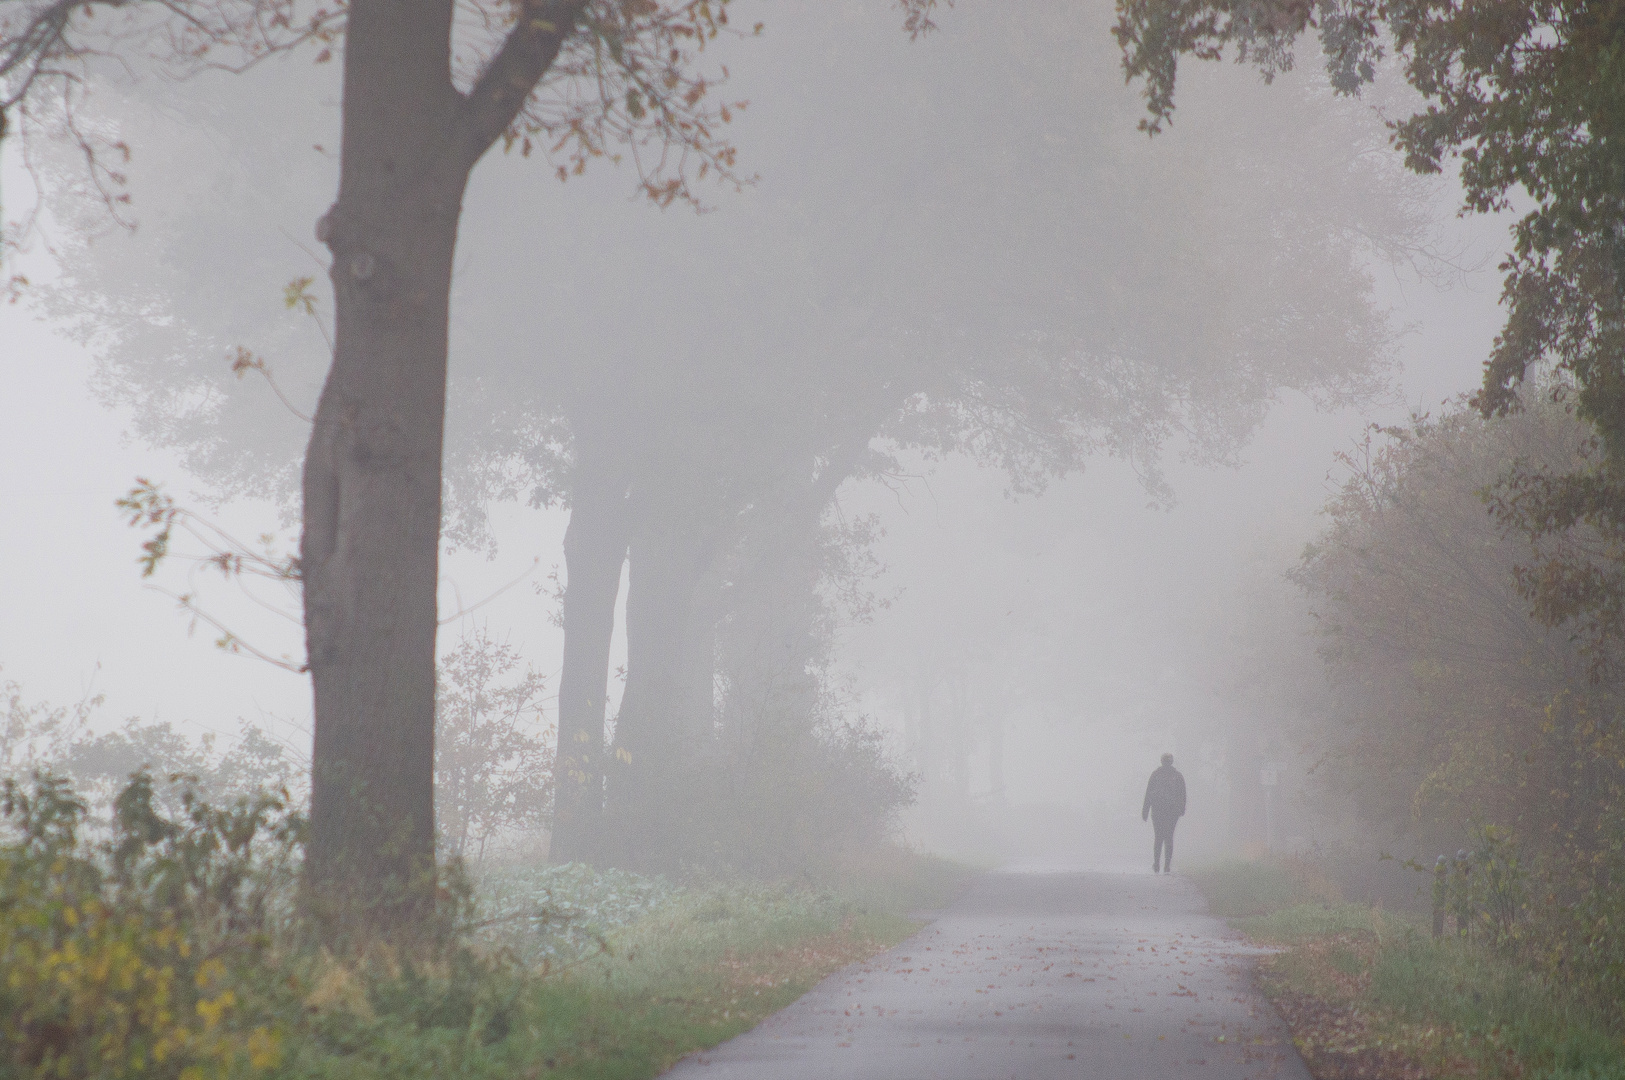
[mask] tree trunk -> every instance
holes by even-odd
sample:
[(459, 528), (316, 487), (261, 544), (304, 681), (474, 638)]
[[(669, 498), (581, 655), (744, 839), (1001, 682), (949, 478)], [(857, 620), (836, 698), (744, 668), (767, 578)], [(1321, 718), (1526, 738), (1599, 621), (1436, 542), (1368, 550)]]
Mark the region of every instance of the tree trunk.
[(563, 602), (564, 652), (559, 688), (558, 748), (555, 761), (554, 816), (549, 859), (555, 863), (596, 860), (603, 805), (603, 761), (609, 657), (622, 570), (628, 547), (627, 477), (625, 468), (578, 430), (576, 442), (577, 461), (571, 489), (571, 517), (564, 541), (567, 579)]
[(1003, 712), (994, 714), (989, 726), (989, 780), (991, 801), (996, 806), (1003, 806), (1007, 803), (1004, 773), (1004, 746), (1005, 724)]
[[(721, 548), (736, 542), (736, 506), (722, 495), (730, 486), (705, 464), (664, 462), (665, 468), (635, 492), (627, 616), (629, 678), (617, 723), (606, 798), (607, 853), (625, 866), (666, 869), (693, 837), (694, 766), (715, 744), (714, 688), (721, 577), (710, 572)], [(781, 501), (760, 519), (763, 563), (753, 568), (762, 580), (756, 615), (771, 641), (761, 642), (772, 688), (767, 706), (809, 716), (816, 704), (817, 680), (807, 671), (818, 580), (818, 522), (831, 496), (868, 446), (867, 433), (826, 450), (825, 467), (813, 482), (791, 481), (773, 495)], [(786, 478), (805, 470), (804, 461), (786, 461)], [(735, 722), (731, 741), (750, 738)]]
[(769, 518), (758, 522), (749, 553), (735, 578), (725, 652), (729, 687), (736, 700), (729, 703), (727, 741), (731, 746), (748, 747), (762, 732), (764, 725), (811, 725), (816, 710), (819, 687), (817, 665), (820, 643), (817, 631), (823, 605), (818, 591), (822, 537), (817, 516), (806, 506), (778, 507)]
[(606, 854), (618, 864), (643, 869), (669, 869), (681, 855), (680, 846), (686, 835), (691, 795), (686, 777), (687, 767), (702, 749), (693, 738), (698, 725), (690, 714), (694, 706), (690, 635), (695, 591), (714, 553), (714, 528), (707, 528), (704, 500), (675, 484), (662, 488), (655, 484), (639, 499), (631, 539), (626, 624), (628, 647), (628, 679), (616, 725), (612, 758), (608, 765)]
[(344, 62), (340, 191), (316, 232), (332, 253), (336, 335), (333, 362), (318, 405), (304, 472), (304, 526), (301, 553), (308, 654), (315, 708), (310, 839), (306, 859), (306, 898), (329, 935), (342, 928), (389, 933), (420, 927), (435, 903), (433, 774), (436, 606), (449, 299), (461, 201), (470, 169), (509, 124), (575, 24), (581, 5), (559, 2), (516, 25), (467, 97), (451, 84), (452, 0), (355, 0), (349, 5)]
[(805, 479), (806, 459), (790, 458), (781, 488), (759, 502), (745, 546), (734, 567), (723, 662), (730, 699), (724, 703), (724, 738), (731, 749), (748, 746), (764, 721), (810, 724), (818, 705), (820, 652), (827, 644), (821, 637), (819, 622), (825, 611), (820, 593), (825, 538), (821, 522), (841, 483), (852, 473), (868, 444), (865, 435), (856, 435), (822, 449), (822, 467), (811, 483)]
[(434, 843), (433, 762), (436, 603), (449, 292), (465, 170), (442, 168), (435, 144), (454, 118), (458, 97), (449, 80), (449, 1), (390, 6), (360, 3), (352, 7), (345, 58), (342, 176), (339, 198), (318, 230), (335, 255), (331, 270), (336, 302), (334, 362), (319, 402), (304, 474), (305, 520), (301, 557), (315, 717), (308, 879), (319, 903), (385, 926), (420, 918), (432, 896)]
[(685, 634), (680, 714), (687, 727), (687, 735), (698, 744), (708, 744), (716, 734), (716, 689), (717, 624), (723, 613), (722, 579), (712, 559), (697, 580), (691, 597), (689, 625)]

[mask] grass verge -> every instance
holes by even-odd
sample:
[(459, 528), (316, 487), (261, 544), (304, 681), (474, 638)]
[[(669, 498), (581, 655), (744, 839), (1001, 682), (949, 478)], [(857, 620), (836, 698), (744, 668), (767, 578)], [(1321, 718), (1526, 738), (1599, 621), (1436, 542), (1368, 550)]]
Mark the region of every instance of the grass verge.
[(627, 1080), (653, 1076), (686, 1054), (713, 1046), (746, 1030), (798, 998), (826, 975), (902, 941), (921, 926), (908, 912), (947, 906), (968, 881), (973, 871), (945, 861), (892, 850), (883, 858), (824, 868), (818, 888), (719, 883), (689, 889), (604, 939), (609, 949), (537, 982), (515, 1027), (525, 1066), (511, 1075)]
[(1216, 865), (1191, 875), (1215, 912), (1257, 942), (1281, 950), (1259, 963), (1262, 986), (1285, 1020), (1315, 1080), (1502, 1078), (1529, 1080), (1625, 1080), (1625, 1054), (1618, 1003), (1593, 1000), (1509, 956), (1453, 938), (1435, 941), (1418, 917), (1342, 902), (1311, 864), (1286, 860)]

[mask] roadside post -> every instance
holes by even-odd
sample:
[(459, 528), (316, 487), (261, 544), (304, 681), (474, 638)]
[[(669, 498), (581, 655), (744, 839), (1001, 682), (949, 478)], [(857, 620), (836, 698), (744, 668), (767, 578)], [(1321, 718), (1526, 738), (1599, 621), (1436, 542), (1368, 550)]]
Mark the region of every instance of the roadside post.
[(1277, 762), (1268, 762), (1260, 770), (1260, 782), (1265, 790), (1266, 831), (1265, 829), (1266, 850), (1273, 852), (1279, 848), (1279, 815), (1278, 796), (1280, 776), (1284, 766)]
[(1434, 880), (1432, 892), (1432, 936), (1436, 939), (1443, 937), (1446, 910), (1448, 862), (1447, 856), (1441, 854), (1436, 859), (1434, 866)]

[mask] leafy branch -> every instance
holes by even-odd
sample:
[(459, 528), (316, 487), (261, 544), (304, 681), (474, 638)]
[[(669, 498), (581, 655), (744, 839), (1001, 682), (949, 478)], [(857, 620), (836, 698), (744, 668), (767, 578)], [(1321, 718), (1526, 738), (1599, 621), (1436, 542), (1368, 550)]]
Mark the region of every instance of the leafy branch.
[[(250, 579), (272, 581), (293, 589), (302, 581), (298, 557), (276, 553), (273, 535), (263, 534), (257, 548), (244, 543), (220, 526), (183, 507), (151, 480), (138, 477), (135, 486), (116, 503), (131, 527), (153, 530), (142, 544), (139, 560), (143, 578), (151, 578), (166, 560), (179, 559), (191, 564), (192, 571), (213, 569), (229, 580), (236, 580), (253, 602), (298, 624), (300, 619), (256, 596), (245, 584)], [(278, 658), (251, 644), (196, 602), (196, 590), (179, 593), (154, 585), (148, 587), (171, 598), (197, 622), (203, 621), (221, 633), (214, 644), (225, 652), (249, 655), (295, 673), (304, 673), (309, 667), (284, 656)], [(206, 553), (177, 554), (173, 547), (177, 530), (191, 537)]]
[[(183, 507), (158, 484), (139, 476), (134, 487), (115, 503), (131, 527), (151, 530), (151, 534), (142, 544), (138, 560), (143, 578), (152, 578), (165, 561), (176, 558), (190, 564), (192, 570), (214, 570), (228, 580), (260, 579), (296, 588), (303, 581), (298, 557), (277, 553), (273, 534), (261, 534), (258, 548), (245, 543), (221, 526)], [(252, 645), (197, 602), (195, 590), (179, 593), (154, 585), (148, 587), (171, 598), (197, 622), (204, 622), (221, 633), (215, 644), (226, 652), (250, 655), (296, 673), (308, 671), (308, 665), (272, 655)], [(442, 626), (466, 617), (532, 577), (540, 563), (538, 556), (517, 576), (473, 603), (463, 603), (459, 593), (457, 610), (437, 621)], [(191, 537), (206, 553), (177, 554), (174, 547), (177, 530)], [(300, 623), (300, 619), (254, 595), (245, 585), (244, 592), (256, 603), (290, 621)], [(259, 363), (245, 363), (242, 367), (259, 371), (277, 388), (269, 373)]]
[(221, 527), (178, 505), (160, 486), (139, 476), (134, 487), (115, 503), (132, 527), (158, 530), (142, 546), (142, 577), (151, 577), (162, 561), (172, 555), (171, 544), (175, 530), (179, 529), (191, 535), (210, 550), (210, 554), (179, 556), (203, 566), (216, 568), (226, 577), (255, 577), (287, 583), (300, 581), (300, 569), (297, 557), (277, 555), (273, 547), (275, 537), (262, 533), (258, 549), (245, 544)]
[(555, 166), (560, 181), (582, 174), (592, 159), (622, 160), (612, 146), (623, 145), (638, 172), (640, 192), (662, 207), (678, 201), (702, 208), (693, 184), (710, 177), (738, 188), (754, 180), (737, 172), (737, 150), (719, 131), (748, 103), (719, 101), (712, 92), (729, 78), (725, 65), (712, 78), (699, 71), (698, 54), (721, 35), (745, 37), (761, 33), (762, 23), (745, 32), (730, 27), (727, 0), (696, 0), (664, 5), (653, 0), (598, 0), (584, 6), (577, 31), (564, 42), (559, 55), (503, 136), (504, 150), (527, 156), (539, 149)]

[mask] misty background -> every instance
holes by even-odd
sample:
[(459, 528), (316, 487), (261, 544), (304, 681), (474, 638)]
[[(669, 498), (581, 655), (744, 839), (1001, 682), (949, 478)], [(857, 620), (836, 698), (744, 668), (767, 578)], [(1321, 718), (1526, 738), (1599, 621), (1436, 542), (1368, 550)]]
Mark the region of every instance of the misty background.
[[(631, 171), (602, 165), (561, 185), (542, 161), (494, 155), (478, 167), (466, 204), (454, 297), (449, 468), (454, 489), (495, 404), (515, 409), (614, 364), (655, 404), (624, 423), (642, 427), (678, 404), (661, 364), (674, 357), (715, 377), (679, 392), (731, 401), (757, 364), (804, 372), (836, 355), (859, 370), (884, 363), (915, 332), (938, 354), (1021, 322), (1096, 350), (1166, 356), (1177, 371), (1236, 370), (1242, 344), (1278, 339), (1272, 374), (1301, 372), (1305, 390), (1194, 379), (1183, 390), (1221, 403), (1207, 422), (1170, 412), (1160, 449), (1109, 438), (1014, 477), (995, 448), (892, 437), (895, 466), (840, 487), (837, 515), (876, 522), (872, 614), (839, 627), (835, 678), (920, 783), (905, 835), (927, 849), (985, 859), (1044, 854), (1139, 866), (1151, 835), (1136, 815), (1146, 776), (1167, 749), (1190, 781), (1191, 812), (1180, 833), (1181, 861), (1318, 842), (1325, 827), (1290, 801), (1318, 756), (1301, 734), (1325, 705), (1307, 598), (1286, 580), (1341, 474), (1335, 458), (1373, 422), (1392, 423), (1474, 388), (1496, 329), (1503, 221), (1456, 219), (1454, 181), (1411, 178), (1384, 144), (1382, 87), (1362, 101), (1336, 100), (1307, 72), (1264, 86), (1245, 68), (1191, 70), (1174, 129), (1152, 141), (1135, 130), (1141, 102), (1120, 79), (1107, 6), (1051, 8), (1019, 29), (976, 4), (949, 11), (931, 39), (911, 44), (874, 5), (838, 4), (810, 13), (769, 9), (764, 37), (729, 47), (733, 91), (750, 102), (733, 126), (751, 188), (713, 190), (706, 215), (633, 201)], [(127, 231), (73, 183), (72, 147), (48, 150), (34, 166), (53, 183), (32, 249), (19, 263), (35, 288), (0, 313), (8, 528), (1, 530), (0, 665), (28, 698), (67, 702), (105, 693), (99, 725), (136, 715), (230, 740), (243, 718), (305, 752), (310, 709), (305, 678), (222, 650), (163, 593), (190, 594), (257, 649), (298, 657), (300, 628), (223, 581), (169, 569), (145, 583), (136, 564), (141, 539), (112, 506), (139, 476), (157, 481), (246, 540), (268, 532), (293, 551), (296, 467), (307, 429), (259, 378), (229, 371), (238, 345), (263, 357), (296, 409), (308, 410), (325, 369), (325, 281), (310, 231), (335, 191), (336, 93), (295, 60), (197, 86), (148, 78), (97, 94), (96, 122), (133, 147)], [(531, 503), (536, 479), (518, 470), (452, 492), (441, 602), (443, 642), (477, 626), (520, 651), (556, 691), (561, 642), (552, 583), (569, 511)], [(7, 220), (28, 213), (35, 186), (10, 146), (0, 165)], [(1287, 766), (1272, 836), (1258, 774), (1272, 761)], [(283, 305), (286, 283), (311, 276), (316, 317)]]

